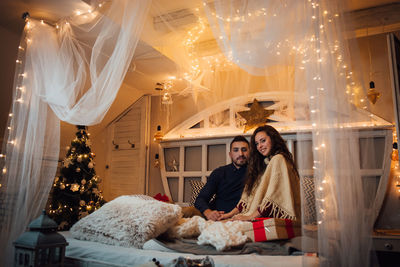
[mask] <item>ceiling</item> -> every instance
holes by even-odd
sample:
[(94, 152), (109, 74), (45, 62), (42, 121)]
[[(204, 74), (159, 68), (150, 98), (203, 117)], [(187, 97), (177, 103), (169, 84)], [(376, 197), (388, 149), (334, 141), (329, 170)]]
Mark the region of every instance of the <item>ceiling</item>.
[[(135, 101), (139, 97), (144, 94), (153, 94), (157, 92), (154, 89), (157, 82), (165, 80), (169, 76), (176, 76), (178, 69), (174, 62), (143, 41), (141, 41), (135, 51), (134, 58), (124, 81), (124, 86), (120, 91), (115, 102), (106, 116), (101, 125), (93, 127), (91, 131), (97, 131), (112, 121), (117, 115), (121, 113)], [(29, 12), (30, 16), (34, 18), (41, 19), (51, 22), (56, 22), (61, 18), (69, 15), (78, 10), (86, 10), (90, 7), (88, 4), (91, 0), (0, 0), (0, 26), (1, 26), (17, 34), (21, 33), (25, 23), (21, 16), (25, 12)], [(392, 3), (400, 3), (400, 1), (390, 0), (343, 0), (347, 6), (348, 11), (360, 10)], [(161, 9), (166, 12), (195, 6), (200, 4), (202, 0), (157, 0)], [(63, 128), (70, 129), (74, 132), (74, 126), (70, 126), (63, 124)], [(176, 86), (183, 89), (184, 85), (178, 83)]]

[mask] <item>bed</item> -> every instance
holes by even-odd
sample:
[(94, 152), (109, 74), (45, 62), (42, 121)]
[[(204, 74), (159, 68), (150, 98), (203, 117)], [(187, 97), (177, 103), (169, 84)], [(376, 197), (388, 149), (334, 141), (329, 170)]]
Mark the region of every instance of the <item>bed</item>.
[(183, 260), (190, 259), (198, 259), (209, 260), (212, 264), (207, 266), (246, 266), (250, 261), (252, 266), (302, 266), (305, 260), (309, 266), (318, 266), (318, 259), (315, 255), (315, 250), (307, 250), (307, 254), (300, 251), (303, 237), (297, 236), (291, 239), (290, 242), (279, 240), (267, 242), (251, 242), (239, 229), (243, 226), (252, 222), (214, 222), (208, 221), (198, 216), (183, 218), (183, 208), (176, 204), (166, 203), (144, 195), (132, 195), (128, 196), (121, 196), (103, 205), (100, 209), (78, 221), (68, 232), (61, 232), (65, 237), (68, 243), (66, 250), (66, 266), (104, 267), (109, 266), (135, 266), (145, 264), (151, 264), (153, 257), (163, 266), (175, 266), (174, 262), (181, 256)]

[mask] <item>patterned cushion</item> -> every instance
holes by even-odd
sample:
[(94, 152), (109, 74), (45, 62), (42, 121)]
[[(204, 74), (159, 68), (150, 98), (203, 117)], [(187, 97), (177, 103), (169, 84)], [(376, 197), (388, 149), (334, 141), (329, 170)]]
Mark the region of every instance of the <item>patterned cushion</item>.
[(303, 205), (303, 222), (306, 224), (315, 224), (316, 222), (316, 215), (315, 198), (314, 187), (315, 189), (314, 183), (314, 179), (309, 177), (303, 177), (302, 180), (303, 199), (303, 203), (305, 203), (305, 205)]
[(192, 191), (190, 202), (189, 201), (190, 206), (194, 206), (194, 203), (199, 193), (204, 186), (206, 184), (201, 181), (197, 180), (191, 180), (190, 183), (191, 189), (191, 193)]
[[(194, 206), (194, 203), (198, 195), (203, 187), (206, 184), (199, 180), (191, 180), (190, 182), (192, 195), (189, 203), (190, 206)], [(210, 201), (211, 203), (215, 198), (215, 194), (214, 194)]]

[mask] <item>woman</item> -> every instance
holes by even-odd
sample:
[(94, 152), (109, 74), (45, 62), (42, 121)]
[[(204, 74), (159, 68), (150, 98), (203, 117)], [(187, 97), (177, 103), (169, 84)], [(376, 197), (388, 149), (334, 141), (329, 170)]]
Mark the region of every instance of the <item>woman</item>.
[(245, 187), (240, 200), (235, 208), (221, 217), (221, 220), (231, 218), (234, 220), (253, 220), (258, 217), (272, 217), (290, 219), (295, 220), (300, 219), (300, 205), (299, 176), (292, 155), (289, 151), (284, 141), (276, 129), (268, 125), (257, 128), (251, 137), (250, 148), (250, 157)]

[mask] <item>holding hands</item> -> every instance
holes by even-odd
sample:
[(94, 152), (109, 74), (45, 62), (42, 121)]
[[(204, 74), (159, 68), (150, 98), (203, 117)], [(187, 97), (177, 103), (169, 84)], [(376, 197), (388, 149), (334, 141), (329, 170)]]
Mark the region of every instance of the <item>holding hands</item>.
[(216, 221), (221, 220), (221, 218), (224, 214), (224, 211), (220, 211), (208, 209), (206, 209), (203, 213), (205, 217), (209, 220)]

